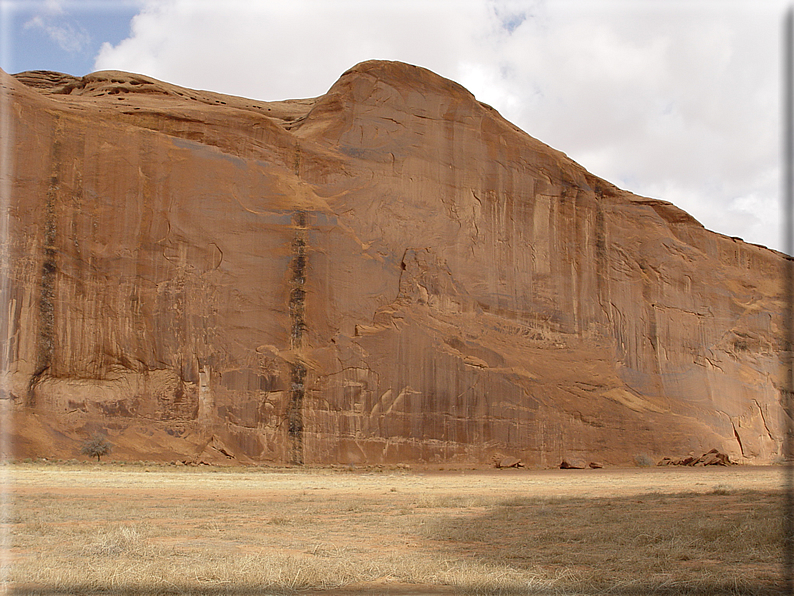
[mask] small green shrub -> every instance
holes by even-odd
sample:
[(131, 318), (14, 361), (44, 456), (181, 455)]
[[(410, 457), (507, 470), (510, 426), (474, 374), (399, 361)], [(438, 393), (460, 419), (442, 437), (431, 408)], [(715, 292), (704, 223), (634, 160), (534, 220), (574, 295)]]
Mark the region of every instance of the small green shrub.
[(651, 457), (646, 454), (639, 454), (634, 456), (634, 460), (635, 464), (639, 467), (651, 467), (655, 465), (654, 461)]

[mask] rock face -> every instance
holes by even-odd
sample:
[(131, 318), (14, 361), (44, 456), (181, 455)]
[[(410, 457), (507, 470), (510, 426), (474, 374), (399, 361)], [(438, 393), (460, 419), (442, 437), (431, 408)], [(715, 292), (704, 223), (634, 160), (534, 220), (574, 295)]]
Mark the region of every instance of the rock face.
[(2, 105), (13, 151), (3, 213), (8, 232), (2, 245), (4, 397), (13, 407), (12, 445), (17, 456), (74, 457), (85, 437), (106, 433), (116, 458), (183, 459), (214, 453), (219, 461), (300, 463), (489, 462), (495, 452), (534, 466), (557, 466), (564, 457), (628, 464), (638, 452), (657, 456), (716, 448), (736, 461), (768, 462), (780, 452), (784, 418), (776, 385), (783, 307), (780, 253), (708, 231), (672, 204), (623, 192), (512, 125), (457, 84), (415, 66), (373, 60), (348, 70), (323, 97), (307, 100), (262, 102), (181, 88), (138, 75), (104, 71), (81, 78), (42, 72), (2, 75)]

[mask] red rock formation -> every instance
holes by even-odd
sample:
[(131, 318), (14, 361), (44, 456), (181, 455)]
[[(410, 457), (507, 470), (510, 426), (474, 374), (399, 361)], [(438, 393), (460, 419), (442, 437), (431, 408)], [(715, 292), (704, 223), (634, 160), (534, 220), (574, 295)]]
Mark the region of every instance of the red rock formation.
[(114, 445), (114, 457), (185, 460), (213, 452), (238, 461), (346, 463), (465, 461), (488, 463), (495, 452), (532, 465), (556, 466), (564, 457), (628, 464), (635, 455), (699, 451), (715, 446), (734, 460), (765, 462), (778, 455), (784, 430), (776, 380), (783, 305), (779, 276), (782, 254), (708, 231), (672, 204), (623, 192), (515, 127), (460, 86), (421, 68), (373, 60), (349, 69), (322, 98), (266, 103), (185, 89), (138, 75), (104, 71), (81, 78), (45, 73), (2, 74), (4, 110), (11, 117), (13, 160), (7, 236), (4, 241), (6, 396), (14, 402), (16, 455), (71, 457), (88, 434), (103, 430)]

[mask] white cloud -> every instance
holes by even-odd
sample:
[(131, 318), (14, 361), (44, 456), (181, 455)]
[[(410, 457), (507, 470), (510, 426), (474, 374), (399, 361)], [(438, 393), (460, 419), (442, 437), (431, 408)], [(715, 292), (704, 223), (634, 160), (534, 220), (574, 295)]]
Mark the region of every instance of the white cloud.
[(381, 1), (373, 0), (302, 0), (216, 3), (192, 0), (151, 0), (133, 20), (131, 37), (116, 46), (104, 45), (97, 58), (95, 68), (137, 71), (182, 85), (265, 99), (308, 97), (324, 93), (346, 68), (369, 58), (392, 59), (418, 64), (459, 82), (533, 136), (567, 153), (594, 173), (635, 192), (672, 201), (693, 214), (710, 229), (780, 248), (777, 167), (779, 159), (779, 50), (783, 2), (655, 2), (488, 0)]
[(62, 2), (58, 0), (47, 0), (42, 6), (41, 10), (24, 23), (23, 29), (40, 29), (63, 50), (70, 53), (79, 53), (88, 48), (91, 42), (90, 36), (85, 29), (75, 22), (66, 17)]
[[(438, 0), (423, 4), (411, 3), (293, 0), (289, 2), (204, 2), (193, 0), (173, 0), (168, 2), (150, 2), (132, 22), (132, 37), (116, 46), (104, 45), (96, 61), (96, 69), (136, 68), (150, 75), (188, 86), (210, 86), (216, 90), (266, 99), (278, 99), (314, 96), (324, 93), (347, 68), (366, 59), (397, 59), (437, 69), (441, 66), (452, 77), (457, 58), (448, 48), (466, 49), (479, 25), (479, 19), (487, 17), (487, 6), (480, 2), (459, 2)], [(423, 6), (420, 14), (404, 7)]]
[(63, 2), (62, 0), (46, 0), (44, 9), (46, 13), (53, 15), (59, 15), (64, 13)]

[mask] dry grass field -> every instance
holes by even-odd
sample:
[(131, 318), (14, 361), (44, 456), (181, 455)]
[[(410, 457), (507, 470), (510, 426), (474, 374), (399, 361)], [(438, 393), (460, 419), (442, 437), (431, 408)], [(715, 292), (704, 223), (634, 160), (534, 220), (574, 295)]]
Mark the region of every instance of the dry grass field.
[(643, 595), (782, 594), (780, 575), (782, 542), (780, 468), (749, 468), (550, 470), (326, 469), (200, 468), (105, 463), (57, 464), (40, 462), (1, 466), (0, 471), (6, 492), (3, 556), (4, 586), (10, 594), (174, 594), (217, 595), (320, 593), (334, 596), (360, 594), (594, 594)]

